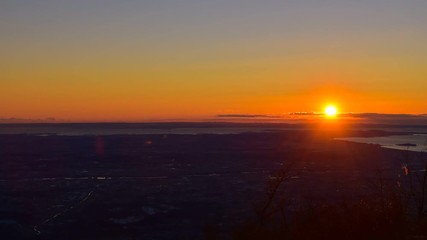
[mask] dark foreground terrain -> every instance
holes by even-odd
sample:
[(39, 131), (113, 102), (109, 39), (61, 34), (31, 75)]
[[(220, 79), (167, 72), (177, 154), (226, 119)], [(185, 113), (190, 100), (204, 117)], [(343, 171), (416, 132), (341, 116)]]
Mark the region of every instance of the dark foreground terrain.
[[(289, 204), (285, 214), (291, 214), (289, 209), (296, 208), (309, 200), (336, 202), (345, 197), (356, 198), (369, 192), (371, 183), (381, 177), (394, 184), (404, 162), (411, 158), (425, 158), (426, 155), (383, 149), (378, 146), (331, 140), (336, 135), (309, 131), (289, 131), (269, 133), (246, 133), (230, 135), (133, 135), (89, 136), (62, 136), (0, 135), (0, 239), (201, 239), (216, 235), (222, 239), (232, 237), (229, 233), (235, 225), (256, 215), (255, 207), (265, 198), (267, 181), (275, 178), (285, 166), (291, 166), (286, 179), (279, 191), (286, 194)], [(351, 136), (385, 135), (381, 132), (352, 132)]]

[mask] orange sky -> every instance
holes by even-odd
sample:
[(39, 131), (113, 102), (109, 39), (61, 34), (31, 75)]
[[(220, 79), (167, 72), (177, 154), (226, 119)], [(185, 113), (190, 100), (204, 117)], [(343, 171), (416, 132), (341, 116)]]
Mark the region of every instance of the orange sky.
[(4, 20), (0, 24), (0, 118), (54, 118), (69, 121), (132, 121), (209, 118), (219, 114), (285, 114), (290, 112), (321, 111), (327, 103), (334, 103), (344, 112), (427, 113), (427, 45), (427, 33), (425, 29), (427, 3), (422, 2), (402, 3), (398, 1), (374, 1), (370, 3), (355, 3), (330, 0), (328, 6), (308, 1), (286, 4), (271, 0), (261, 5), (251, 1), (241, 9), (238, 1), (219, 1), (216, 5), (185, 0), (180, 7), (163, 3), (137, 3), (130, 1), (101, 3), (95, 0), (89, 7), (83, 0), (72, 3), (58, 3), (43, 0), (36, 5), (8, 2), (0, 3), (0, 10)]

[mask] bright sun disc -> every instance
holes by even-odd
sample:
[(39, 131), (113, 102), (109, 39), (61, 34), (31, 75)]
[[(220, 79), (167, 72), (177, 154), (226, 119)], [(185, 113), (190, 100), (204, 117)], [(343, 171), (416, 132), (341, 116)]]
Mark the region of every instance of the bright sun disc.
[(337, 108), (334, 106), (327, 106), (325, 109), (325, 114), (330, 117), (333, 117), (337, 115)]

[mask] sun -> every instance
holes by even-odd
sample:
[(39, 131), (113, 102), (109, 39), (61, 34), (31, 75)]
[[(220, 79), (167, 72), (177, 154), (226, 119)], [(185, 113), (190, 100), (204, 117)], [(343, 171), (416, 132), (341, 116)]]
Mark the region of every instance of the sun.
[(326, 116), (331, 117), (335, 117), (337, 115), (338, 111), (336, 107), (332, 105), (328, 105), (325, 109), (324, 112)]

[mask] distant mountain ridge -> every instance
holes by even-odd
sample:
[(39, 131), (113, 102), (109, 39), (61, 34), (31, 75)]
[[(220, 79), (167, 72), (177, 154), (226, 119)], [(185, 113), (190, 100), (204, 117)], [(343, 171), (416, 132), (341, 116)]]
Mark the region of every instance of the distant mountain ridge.
[(56, 119), (51, 117), (42, 119), (31, 119), (19, 118), (15, 118), (11, 117), (13, 118), (0, 118), (0, 123), (54, 123), (58, 122)]

